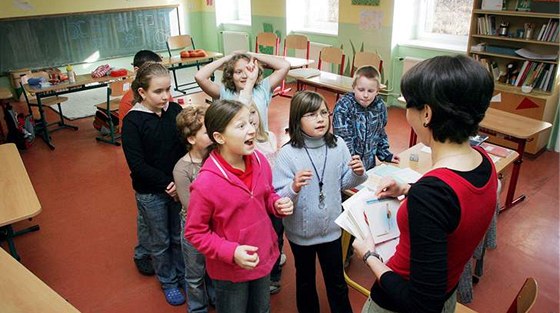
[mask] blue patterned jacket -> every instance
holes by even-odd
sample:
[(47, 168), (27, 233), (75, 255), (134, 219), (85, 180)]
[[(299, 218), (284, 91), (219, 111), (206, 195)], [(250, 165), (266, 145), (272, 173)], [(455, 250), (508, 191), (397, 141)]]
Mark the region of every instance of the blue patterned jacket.
[(349, 92), (342, 97), (336, 104), (334, 111), (333, 123), (334, 133), (344, 139), (349, 149), (351, 155), (359, 155), (367, 171), (376, 166), (376, 156), (382, 161), (391, 161), (393, 155), (389, 150), (389, 144), (387, 135), (385, 131), (385, 127), (387, 123), (387, 110), (384, 102), (378, 95), (374, 100), (367, 108), (362, 107), (356, 100), (353, 92)]

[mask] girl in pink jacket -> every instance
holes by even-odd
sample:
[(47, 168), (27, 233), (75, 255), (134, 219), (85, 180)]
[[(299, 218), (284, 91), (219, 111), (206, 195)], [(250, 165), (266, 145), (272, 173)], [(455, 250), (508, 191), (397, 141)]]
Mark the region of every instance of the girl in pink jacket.
[(208, 135), (213, 142), (208, 156), (191, 188), (191, 196), (186, 224), (185, 237), (197, 249), (207, 257), (207, 272), (215, 283), (217, 312), (270, 312), (270, 298), (269, 289), (271, 269), (279, 255), (276, 235), (268, 214), (273, 214), (280, 217), (292, 214), (294, 204), (287, 198), (280, 198), (274, 191), (270, 166), (265, 157), (255, 149), (256, 133), (250, 122), (249, 109), (240, 102), (227, 100), (218, 100), (213, 103), (206, 112), (205, 123)]

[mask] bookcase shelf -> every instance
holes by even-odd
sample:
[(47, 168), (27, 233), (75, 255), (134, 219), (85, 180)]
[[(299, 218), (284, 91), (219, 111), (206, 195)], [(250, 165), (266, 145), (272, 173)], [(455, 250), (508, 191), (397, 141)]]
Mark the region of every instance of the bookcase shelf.
[[(534, 59), (529, 59), (515, 53), (519, 49), (525, 49), (533, 54), (558, 56), (560, 49), (560, 14), (556, 12), (548, 13), (515, 10), (518, 0), (507, 0), (503, 2), (504, 10), (481, 10), (482, 4), (485, 0), (473, 0), (473, 14), (472, 12), (467, 52), (470, 56), (481, 62), (495, 77), (494, 101), (490, 104), (493, 108), (552, 123), (556, 114), (559, 100), (560, 79), (558, 68), (560, 64), (557, 56), (554, 60)], [(526, 149), (528, 153), (536, 154), (546, 146), (551, 132), (547, 131), (529, 139)], [(491, 137), (489, 141), (507, 146), (507, 143), (500, 139)], [(531, 93), (523, 93), (521, 87), (525, 85), (533, 87)], [(531, 35), (527, 38), (527, 31), (531, 27)], [(500, 25), (507, 25), (503, 29)]]

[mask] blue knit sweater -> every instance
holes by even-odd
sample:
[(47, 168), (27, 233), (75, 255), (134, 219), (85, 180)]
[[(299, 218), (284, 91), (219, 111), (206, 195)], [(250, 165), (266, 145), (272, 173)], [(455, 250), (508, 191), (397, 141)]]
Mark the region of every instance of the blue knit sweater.
[[(337, 146), (333, 148), (328, 148), (326, 166), (323, 179), (323, 192), (325, 196), (325, 208), (319, 208), (319, 178), (315, 172), (309, 157), (304, 148), (296, 148), (288, 144), (282, 147), (278, 155), (273, 173), (273, 185), (277, 193), (282, 197), (289, 197), (294, 203), (294, 211), (293, 215), (285, 217), (283, 221), (287, 238), (294, 243), (305, 246), (335, 241), (341, 236), (341, 228), (333, 222), (341, 212), (341, 190), (352, 188), (362, 183), (367, 179), (367, 175), (357, 176), (347, 164), (351, 161), (351, 156), (346, 145), (343, 140), (337, 138)], [(326, 150), (324, 138), (317, 139), (306, 136), (305, 145), (320, 176), (322, 172)], [(303, 187), (297, 195), (292, 188), (292, 182), (297, 172), (303, 170), (311, 170), (313, 175), (308, 185)]]

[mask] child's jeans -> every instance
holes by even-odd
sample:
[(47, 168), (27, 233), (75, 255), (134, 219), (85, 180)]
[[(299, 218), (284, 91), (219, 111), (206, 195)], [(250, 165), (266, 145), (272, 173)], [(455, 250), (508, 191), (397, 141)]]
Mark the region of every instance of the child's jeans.
[(146, 247), (149, 245), (149, 232), (143, 218), (142, 214), (138, 210), (137, 221), (137, 237), (138, 243), (134, 250), (134, 259), (142, 259), (150, 256), (150, 253)]
[(216, 296), (212, 281), (206, 273), (205, 256), (202, 254), (187, 241), (184, 236), (185, 218), (182, 214), (181, 217), (181, 244), (185, 268), (185, 288), (187, 295), (187, 312), (192, 313), (204, 313), (208, 312), (208, 308), (209, 300), (215, 303)]
[(163, 289), (174, 288), (179, 287), (179, 283), (183, 282), (184, 273), (185, 269), (182, 257), (180, 237), (181, 231), (180, 218), (179, 213), (181, 209), (181, 204), (175, 201), (168, 195), (164, 193), (152, 194), (144, 194), (136, 193), (136, 200), (139, 211), (142, 215), (148, 231), (150, 239), (146, 248), (150, 251), (156, 275), (161, 284)]
[(214, 280), (214, 284), (216, 291), (216, 307), (217, 313), (245, 313), (249, 312), (254, 313), (266, 313), (270, 312), (270, 294), (269, 290), (270, 280), (270, 276), (268, 275), (262, 278), (245, 282), (234, 283), (230, 281)]

